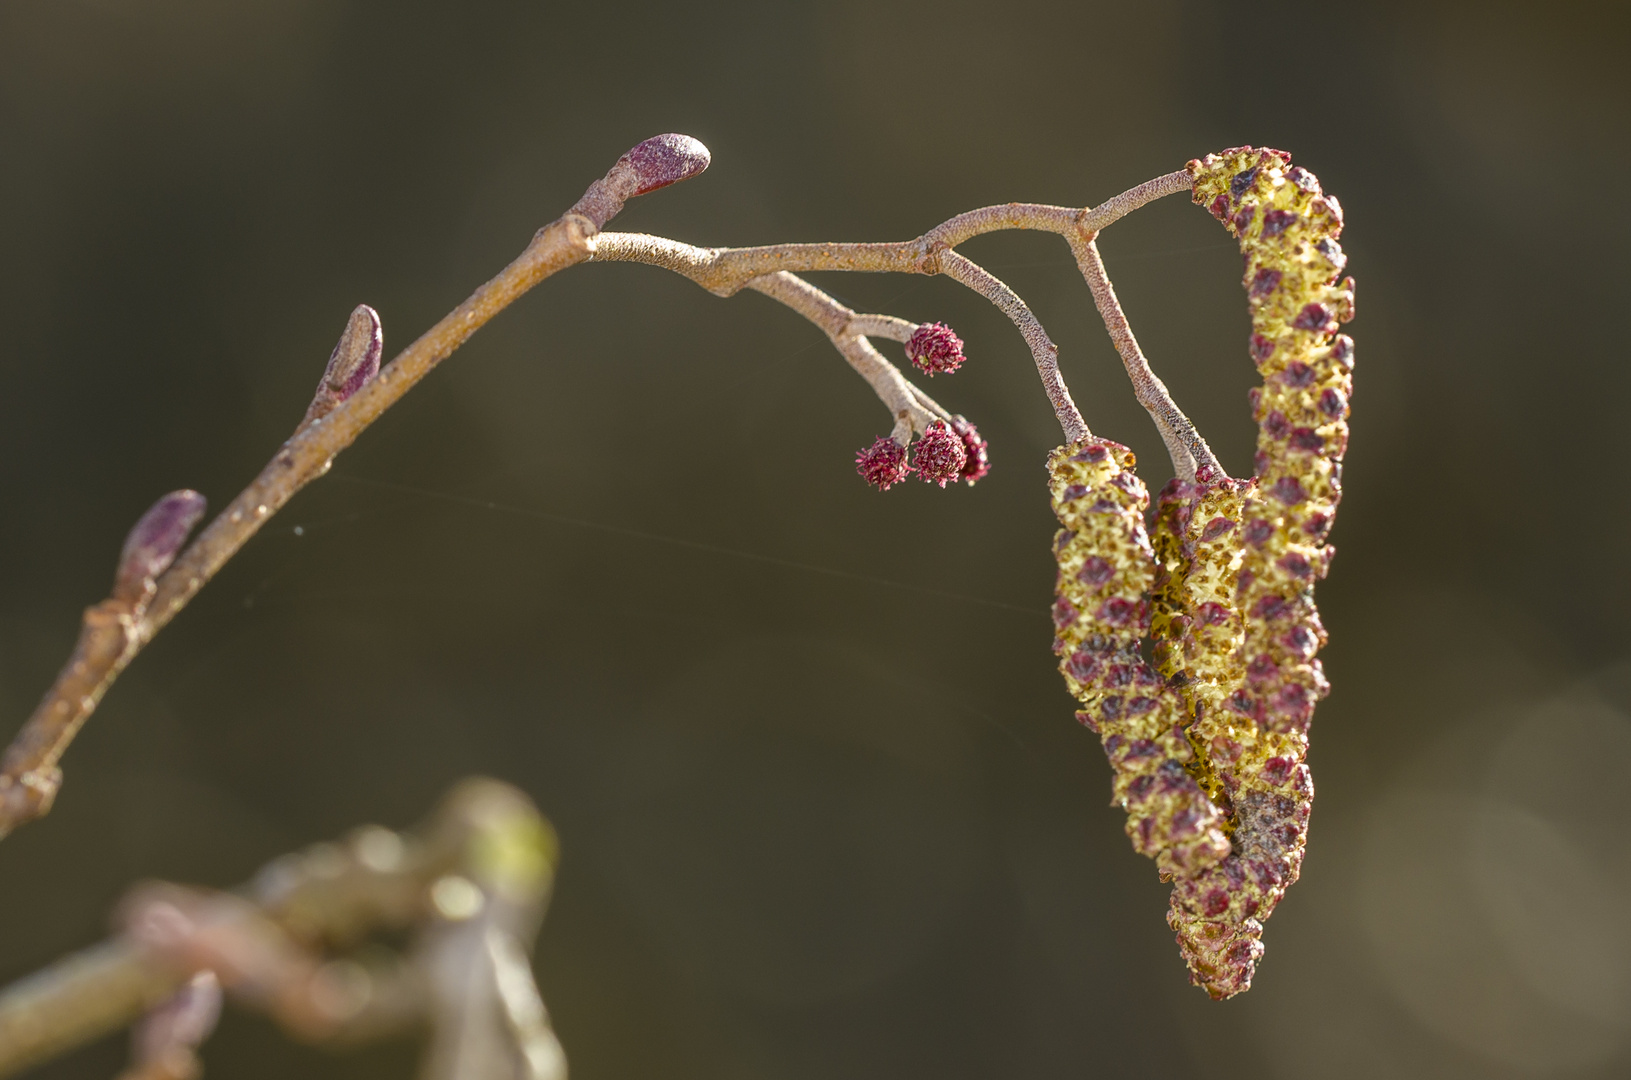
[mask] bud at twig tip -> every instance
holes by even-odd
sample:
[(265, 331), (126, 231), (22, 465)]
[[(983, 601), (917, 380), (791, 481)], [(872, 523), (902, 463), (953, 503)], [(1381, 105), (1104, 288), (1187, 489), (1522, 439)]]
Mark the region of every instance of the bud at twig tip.
[(592, 184), (569, 212), (587, 218), (597, 230), (603, 228), (622, 208), (627, 199), (650, 192), (697, 175), (706, 169), (710, 162), (709, 150), (697, 140), (685, 135), (670, 133), (650, 138), (637, 145), (620, 157), (606, 176)]
[(708, 168), (711, 158), (709, 151), (700, 141), (684, 134), (668, 133), (647, 139), (627, 152), (619, 162), (633, 167), (638, 179), (637, 186), (631, 195), (642, 195), (699, 174)]
[(115, 599), (133, 602), (144, 600), (155, 578), (167, 569), (181, 550), (188, 536), (203, 515), (207, 504), (203, 495), (191, 490), (179, 490), (163, 496), (146, 512), (129, 533), (120, 556), (113, 594)]

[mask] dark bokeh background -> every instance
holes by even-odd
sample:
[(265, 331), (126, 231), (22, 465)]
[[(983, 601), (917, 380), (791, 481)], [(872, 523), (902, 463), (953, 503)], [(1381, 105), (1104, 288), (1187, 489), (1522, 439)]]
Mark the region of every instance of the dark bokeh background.
[[(126, 883), (146, 875), (228, 885), (278, 853), (368, 820), (408, 824), (457, 776), (482, 771), (522, 784), (557, 823), (566, 856), (537, 961), (575, 1077), (1610, 1077), (1631, 1071), (1631, 855), (1622, 771), (1631, 751), (1625, 467), (1628, 35), (1609, 10), (1573, 4), (863, 3), (586, 7), (511, 2), (3, 0), (0, 40), (0, 714), (20, 723), (72, 645), (78, 608), (103, 596), (123, 531), (161, 491), (193, 485), (221, 506), (254, 474), (297, 419), (352, 305), (378, 307), (392, 353), (488, 277), (632, 143), (663, 130), (690, 132), (714, 151), (708, 175), (634, 204), (615, 225), (706, 244), (910, 237), (956, 211), (1008, 199), (1092, 203), (1207, 151), (1247, 142), (1288, 148), (1343, 200), (1361, 313), (1353, 438), (1334, 574), (1321, 589), (1334, 694), (1319, 712), (1312, 758), (1320, 792), (1304, 876), (1270, 924), (1256, 989), (1223, 1005), (1190, 988), (1163, 920), (1166, 890), (1126, 844), (1095, 741), (1078, 727), (1049, 653), (1050, 521), (1040, 465), (1059, 435), (1019, 338), (996, 312), (944, 279), (823, 277), (853, 305), (957, 326), (974, 360), (931, 390), (990, 437), (996, 471), (976, 489), (869, 491), (849, 463), (889, 420), (813, 328), (755, 294), (723, 301), (654, 268), (590, 265), (550, 281), (476, 338), (281, 514), (122, 678), (67, 759), (67, 785), (53, 816), (0, 844), (0, 979), (94, 940)], [(1233, 245), (1206, 213), (1172, 198), (1114, 227), (1102, 246), (1154, 364), (1234, 469), (1250, 468), (1246, 324)], [(1135, 447), (1153, 489), (1168, 470), (1058, 239), (1006, 234), (967, 245), (1028, 298), (1060, 344), (1067, 376), (1092, 427)], [(233, 1013), (206, 1055), (218, 1078), (408, 1076), (408, 1046), (336, 1056), (287, 1043), (261, 1019)], [(124, 1055), (113, 1038), (40, 1074), (107, 1077)]]

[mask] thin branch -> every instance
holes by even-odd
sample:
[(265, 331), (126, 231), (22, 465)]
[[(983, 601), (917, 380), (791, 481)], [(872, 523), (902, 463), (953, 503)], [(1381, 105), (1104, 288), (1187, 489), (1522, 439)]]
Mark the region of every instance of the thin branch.
[[(646, 234), (606, 233), (597, 238), (595, 261), (633, 261), (663, 267), (687, 277), (717, 295), (727, 298), (745, 286), (770, 291), (756, 283), (780, 275), (820, 270), (946, 274), (987, 297), (1015, 322), (1026, 340), (1067, 441), (1073, 442), (1089, 432), (1059, 373), (1056, 348), (1024, 302), (1001, 281), (951, 249), (974, 236), (1001, 230), (1022, 229), (1054, 232), (1066, 238), (1073, 248), (1131, 211), (1158, 198), (1190, 189), (1193, 182), (1187, 170), (1177, 170), (1132, 188), (1098, 206), (1081, 209), (1040, 204), (1012, 203), (982, 208), (952, 217), (912, 241), (893, 243), (828, 243), (776, 245), (741, 248), (702, 248)], [(1176, 469), (1193, 473), (1186, 451), (1169, 439)], [(858, 360), (845, 353), (865, 378), (869, 358)], [(1149, 383), (1135, 380), (1135, 392), (1149, 396)], [(1168, 412), (1182, 416), (1174, 404)]]
[(1169, 452), (1178, 475), (1186, 481), (1193, 481), (1198, 473), (1210, 472), (1215, 479), (1226, 475), (1214, 454), (1189, 419), (1175, 403), (1165, 385), (1154, 373), (1139, 346), (1100, 258), (1094, 237), (1089, 235), (1068, 237), (1079, 266), (1114, 345), (1121, 357), (1137, 399), (1153, 419)]
[[(1047, 393), (1068, 441), (1082, 437), (1088, 430), (1058, 372), (1056, 348), (1024, 302), (1001, 281), (955, 251), (939, 247), (923, 259), (900, 257), (903, 245), (790, 245), (783, 249), (705, 249), (646, 234), (603, 233), (597, 240), (594, 261), (626, 261), (658, 266), (681, 274), (722, 296), (734, 295), (735, 289), (710, 287), (722, 262), (743, 251), (786, 251), (799, 258), (815, 250), (823, 253), (820, 265), (803, 269), (897, 270), (910, 273), (945, 274), (986, 297), (1014, 322), (1029, 345)], [(837, 302), (786, 270), (778, 270), (748, 279), (744, 285), (776, 297), (825, 328), (838, 325), (839, 316), (818, 306), (806, 311), (799, 307), (806, 295), (817, 294), (836, 306)], [(848, 351), (839, 336), (833, 341), (897, 416), (901, 415), (893, 393), (872, 380), (878, 362), (887, 363), (868, 343)], [(825, 258), (842, 248), (859, 253), (854, 260)]]
[(1217, 463), (1141, 357), (1091, 245), (1095, 232), (1151, 200), (1190, 188), (1189, 172), (1176, 170), (1087, 209), (1015, 203), (962, 213), (907, 243), (786, 245), (735, 249), (703, 249), (658, 237), (599, 232), (627, 199), (696, 174), (708, 165), (707, 149), (684, 136), (666, 134), (632, 149), (563, 216), (538, 232), (523, 254), (370, 379), (378, 358), (378, 326), (370, 308), (355, 311), (306, 418), (262, 472), (167, 569), (141, 577), (141, 596), (116, 595), (87, 611), (76, 651), (0, 762), (0, 836), (48, 811), (61, 784), (60, 758), (111, 683), (138, 653), (296, 492), (328, 471), (335, 456), (487, 321), (540, 281), (567, 267), (589, 260), (646, 262), (679, 272), (724, 297), (750, 283), (816, 322), (892, 411), (896, 441), (903, 445), (933, 419), (951, 416), (908, 381), (866, 339), (871, 335), (901, 340), (913, 325), (887, 316), (861, 316), (789, 273), (800, 269), (945, 273), (985, 296), (1008, 314), (1025, 337), (1067, 440), (1081, 438), (1088, 430), (1059, 375), (1056, 348), (1022, 300), (1000, 281), (950, 248), (983, 232), (1019, 228), (1056, 232), (1070, 240), (1145, 407), (1155, 416), (1181, 474)]
[(1058, 349), (1024, 301), (1002, 281), (959, 253), (948, 250), (941, 254), (941, 272), (983, 296), (1004, 312), (1019, 330), (1031, 351), (1040, 377), (1068, 443), (1073, 443), (1089, 435), (1089, 429), (1074, 403), (1058, 369)]
[[(341, 388), (325, 378), (307, 418), (256, 478), (152, 584), (151, 599), (138, 607), (114, 599), (87, 611), (76, 651), (0, 762), (0, 836), (48, 812), (62, 780), (58, 761), (112, 682), (141, 650), (296, 492), (328, 471), (335, 456), (487, 322), (546, 277), (592, 257), (596, 232), (629, 198), (698, 173), (708, 164), (707, 149), (687, 137), (670, 135), (648, 140), (629, 152), (562, 217), (538, 231), (523, 253), (338, 405), (331, 400)], [(357, 312), (330, 363), (344, 356), (351, 372), (367, 361), (367, 318)]]
[(855, 371), (865, 379), (890, 412), (895, 423), (894, 438), (903, 446), (916, 434), (922, 434), (935, 418), (948, 418), (949, 414), (906, 379), (899, 370), (870, 344), (869, 335), (901, 341), (909, 340), (918, 325), (891, 316), (861, 315), (798, 276), (784, 272), (753, 279), (748, 286), (783, 303), (822, 329)]
[[(606, 234), (597, 250), (596, 260), (618, 259), (659, 265), (683, 274), (719, 296), (730, 296), (756, 277), (783, 271), (798, 273), (823, 270), (870, 272), (938, 273), (934, 261), (939, 252), (984, 233), (1016, 229), (1047, 231), (1068, 237), (1082, 232), (1094, 234), (1139, 207), (1164, 196), (1190, 190), (1193, 182), (1187, 170), (1176, 170), (1131, 189), (1095, 207), (1075, 208), (1039, 204), (1013, 203), (987, 207), (957, 215), (915, 239), (903, 242), (790, 244), (718, 249), (695, 248), (661, 238), (632, 234)], [(620, 254), (610, 254), (606, 242), (617, 244)]]

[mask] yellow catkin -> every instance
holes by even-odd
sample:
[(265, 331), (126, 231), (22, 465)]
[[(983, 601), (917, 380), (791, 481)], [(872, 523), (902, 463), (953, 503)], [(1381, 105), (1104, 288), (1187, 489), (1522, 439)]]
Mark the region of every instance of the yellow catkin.
[(1183, 728), (1188, 718), (1183, 694), (1144, 661), (1139, 646), (1150, 630), (1150, 596), (1157, 570), (1143, 519), (1149, 494), (1132, 470), (1135, 458), (1124, 446), (1092, 437), (1054, 451), (1049, 460), (1050, 491), (1061, 529), (1054, 538), (1058, 572), (1053, 613), (1056, 630), (1055, 648), (1068, 688), (1083, 706), (1077, 717), (1099, 735), (1113, 770), (1113, 801), (1128, 812), (1126, 830), (1136, 850), (1155, 859), (1163, 876), (1189, 877), (1220, 861), (1230, 850), (1221, 809), (1200, 789), (1188, 768), (1195, 755)]
[(1155, 655), (1163, 661), (1162, 672), (1183, 687), (1190, 717), (1189, 736), (1197, 752), (1189, 769), (1213, 801), (1228, 806), (1224, 780), (1213, 763), (1210, 742), (1215, 733), (1242, 740), (1255, 725), (1222, 709), (1225, 701), (1244, 680), (1243, 619), (1235, 601), (1242, 558), (1238, 532), (1243, 503), (1254, 482), (1222, 478), (1194, 484), (1175, 479), (1160, 495), (1152, 538), (1161, 564), (1157, 593), (1158, 617), (1152, 622)]
[(1315, 654), (1326, 640), (1313, 600), (1313, 584), (1327, 571), (1333, 550), (1325, 543), (1340, 497), (1353, 357), (1352, 340), (1335, 332), (1353, 313), (1353, 279), (1339, 279), (1346, 260), (1336, 240), (1342, 225), (1341, 207), (1280, 151), (1243, 147), (1190, 163), (1196, 202), (1208, 207), (1239, 240), (1246, 262), (1244, 281), (1253, 323), (1250, 351), (1264, 382), (1251, 396), (1259, 433), (1255, 480), (1244, 482), (1206, 475), (1174, 492), (1165, 547), (1169, 616), (1163, 653), (1181, 674), (1190, 714), (1188, 735), (1198, 754), (1190, 767), (1213, 796), (1231, 809), (1233, 851), (1226, 860), (1175, 883), (1168, 918), (1196, 983), (1220, 999), (1248, 989), (1261, 951), (1262, 924), (1300, 872), (1314, 787), (1305, 762), (1312, 708), (1329, 689)]

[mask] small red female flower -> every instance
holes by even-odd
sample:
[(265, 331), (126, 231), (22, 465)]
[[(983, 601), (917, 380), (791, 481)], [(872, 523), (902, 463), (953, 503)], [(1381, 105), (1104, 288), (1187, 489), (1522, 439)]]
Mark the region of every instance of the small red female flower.
[(951, 423), (953, 431), (962, 439), (966, 460), (960, 477), (971, 486), (990, 471), (988, 444), (979, 434), (975, 426), (960, 415), (953, 417)]
[(879, 437), (872, 445), (858, 452), (856, 458), (857, 473), (870, 484), (882, 491), (905, 479), (909, 469), (907, 462), (907, 450), (889, 437)]
[(955, 372), (966, 358), (963, 352), (963, 341), (950, 327), (940, 323), (920, 324), (905, 345), (906, 354), (909, 360), (922, 371), (929, 375)]
[(961, 477), (967, 464), (968, 459), (963, 438), (952, 430), (945, 421), (935, 420), (918, 441), (913, 460), (913, 467), (924, 482), (938, 483), (942, 488)]

